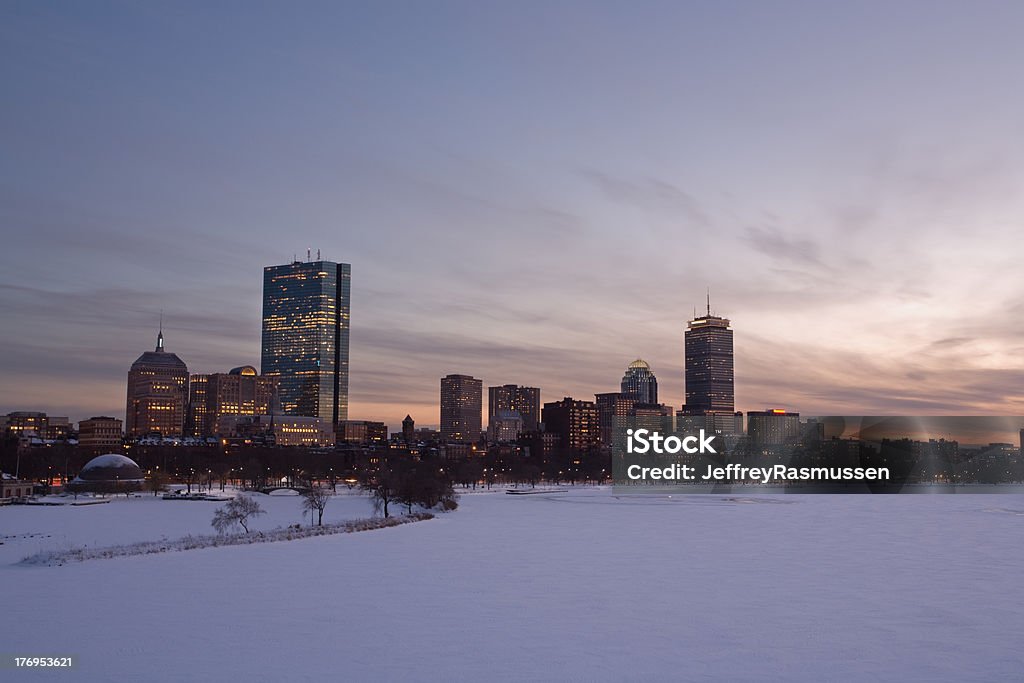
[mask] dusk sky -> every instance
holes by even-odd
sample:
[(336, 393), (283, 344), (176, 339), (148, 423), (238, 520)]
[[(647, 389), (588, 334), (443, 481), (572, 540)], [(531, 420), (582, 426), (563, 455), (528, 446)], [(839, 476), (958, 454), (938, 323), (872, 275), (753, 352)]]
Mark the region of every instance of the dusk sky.
[(155, 343), (161, 308), (167, 346), (195, 372), (223, 372), (241, 364), (259, 365), (262, 268), (313, 252), (352, 265), (351, 418), (437, 424), (439, 377), (454, 371), (501, 383), (541, 386), (543, 401), (615, 390), (629, 361), (644, 357), (658, 376), (661, 399), (678, 407), (683, 401), (683, 330), (710, 286), (713, 312), (731, 319), (735, 332), (737, 409), (784, 407), (808, 414), (1024, 414), (1024, 4), (1017, 2), (664, 2), (61, 3), (4, 1), (0, 6), (0, 227), (0, 411), (41, 410), (77, 420), (100, 413), (124, 418), (127, 368)]

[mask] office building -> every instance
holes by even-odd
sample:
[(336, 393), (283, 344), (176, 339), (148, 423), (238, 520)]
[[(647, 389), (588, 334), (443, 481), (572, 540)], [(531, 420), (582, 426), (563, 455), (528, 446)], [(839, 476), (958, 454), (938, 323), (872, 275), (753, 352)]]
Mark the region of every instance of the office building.
[(522, 430), (529, 432), (536, 431), (541, 412), (540, 389), (535, 387), (518, 386), (513, 384), (489, 387), (488, 416), (488, 425), (493, 421), (500, 411), (508, 411), (518, 413), (522, 420)]
[(572, 451), (581, 451), (600, 446), (600, 422), (597, 406), (593, 401), (575, 400), (570, 397), (565, 397), (561, 401), (545, 403), (542, 412), (542, 418), (546, 432), (558, 434), (560, 447)]
[(16, 411), (0, 417), (0, 434), (18, 438), (34, 438), (43, 441), (58, 441), (68, 439), (71, 429), (69, 417), (51, 416), (44, 412), (30, 411)]
[(292, 416), (317, 417), (334, 425), (348, 418), (350, 308), (351, 268), (349, 264), (318, 260), (265, 267), (264, 272), (261, 370), (264, 376), (278, 378), (278, 389), (282, 412)]
[(488, 426), (488, 435), (490, 443), (508, 443), (515, 442), (524, 431), (523, 420), (521, 416), (518, 412), (510, 410), (499, 410), (496, 415), (491, 417)]
[(751, 446), (757, 449), (787, 445), (796, 445), (801, 441), (802, 431), (798, 413), (788, 412), (782, 409), (767, 409), (763, 411), (748, 411), (747, 416), (747, 432)]
[(101, 416), (79, 421), (78, 440), (80, 447), (90, 449), (117, 449), (122, 446), (123, 436), (122, 430), (123, 424), (122, 420), (112, 417)]
[(189, 376), (186, 364), (176, 355), (165, 350), (162, 329), (159, 333), (155, 350), (143, 353), (132, 365), (128, 374), (127, 397), (125, 428), (128, 437), (137, 437), (153, 434), (164, 436), (183, 436), (185, 426)]
[(233, 438), (256, 443), (285, 446), (326, 447), (335, 445), (335, 433), (329, 421), (314, 417), (274, 415), (260, 415), (252, 416), (239, 415), (225, 417), (223, 423), (228, 429)]
[(621, 392), (623, 396), (630, 398), (636, 403), (651, 404), (658, 404), (658, 393), (657, 380), (648, 363), (641, 359), (637, 359), (629, 365), (621, 381)]
[(451, 374), (442, 378), (440, 384), (440, 430), (442, 440), (452, 442), (475, 442), (481, 437), (482, 407), (482, 380), (465, 375)]
[(226, 373), (217, 373), (205, 375), (192, 375), (190, 380), (189, 431), (191, 435), (200, 437), (225, 436), (230, 433), (230, 427), (224, 418), (242, 415), (252, 416), (280, 413), (277, 398), (277, 377), (259, 376), (253, 366), (239, 366)]
[(595, 394), (595, 403), (597, 407), (599, 418), (599, 436), (601, 443), (609, 447), (617, 445), (625, 440), (625, 430), (629, 427), (629, 423), (636, 401), (632, 398), (617, 392)]
[(734, 413), (734, 363), (733, 334), (729, 320), (711, 314), (710, 301), (708, 301), (707, 315), (690, 320), (685, 335), (685, 412), (692, 414), (707, 412)]
[(387, 440), (387, 426), (382, 422), (359, 420), (340, 421), (336, 436), (337, 442), (342, 442), (366, 445), (377, 445), (384, 444)]

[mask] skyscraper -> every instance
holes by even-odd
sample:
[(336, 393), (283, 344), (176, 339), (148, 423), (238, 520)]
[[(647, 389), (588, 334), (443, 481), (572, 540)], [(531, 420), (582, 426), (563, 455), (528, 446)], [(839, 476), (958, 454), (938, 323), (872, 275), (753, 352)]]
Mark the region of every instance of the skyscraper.
[(318, 260), (265, 267), (264, 273), (263, 316), (261, 369), (264, 376), (279, 377), (278, 389), (282, 411), (288, 415), (316, 417), (329, 421), (333, 425), (348, 418), (350, 307), (350, 264)]
[(440, 416), (442, 440), (452, 442), (475, 442), (481, 437), (482, 398), (482, 380), (465, 375), (451, 374), (442, 378), (440, 382)]
[(635, 403), (652, 404), (658, 404), (658, 396), (657, 381), (647, 362), (641, 359), (637, 359), (629, 365), (621, 381), (621, 391), (622, 395), (633, 400)]
[(155, 433), (165, 436), (183, 436), (185, 425), (189, 375), (186, 364), (176, 355), (165, 351), (163, 335), (160, 329), (155, 350), (143, 353), (132, 365), (128, 374), (125, 428), (127, 436), (134, 437)]
[(733, 332), (729, 327), (731, 321), (711, 314), (710, 304), (708, 300), (707, 315), (690, 320), (685, 335), (685, 384), (686, 412), (693, 414), (709, 412), (734, 413), (734, 365)]
[(488, 418), (488, 424), (495, 420), (501, 411), (516, 412), (522, 419), (522, 430), (529, 432), (536, 431), (538, 422), (540, 418), (540, 389), (535, 387), (518, 386), (513, 384), (489, 387)]

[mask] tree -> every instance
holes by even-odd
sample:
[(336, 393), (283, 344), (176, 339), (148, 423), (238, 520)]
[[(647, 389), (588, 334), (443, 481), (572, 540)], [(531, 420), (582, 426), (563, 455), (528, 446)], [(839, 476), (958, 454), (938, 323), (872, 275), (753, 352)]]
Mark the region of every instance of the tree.
[(363, 484), (362, 488), (370, 493), (376, 510), (382, 511), (385, 518), (389, 518), (389, 504), (397, 499), (401, 481), (399, 475), (391, 468), (383, 467), (374, 476)]
[(363, 486), (363, 489), (369, 491), (378, 510), (382, 510), (385, 517), (389, 516), (389, 504), (397, 502), (405, 505), (410, 515), (414, 504), (429, 510), (439, 506), (446, 510), (454, 510), (457, 506), (457, 497), (453, 491), (451, 481), (443, 469), (432, 463), (418, 462), (402, 459), (395, 459), (391, 462), (383, 464)]
[(325, 508), (330, 499), (330, 492), (324, 487), (317, 485), (311, 487), (303, 493), (303, 499), (302, 506), (304, 511), (309, 511), (312, 524), (312, 515), (315, 510), (317, 514), (317, 525), (322, 527), (322, 519)]
[(158, 470), (152, 472), (146, 483), (148, 489), (152, 491), (155, 497), (160, 491), (166, 490), (168, 479), (166, 474)]
[(225, 533), (236, 525), (240, 525), (248, 534), (247, 520), (251, 517), (266, 514), (258, 502), (247, 496), (240, 495), (230, 501), (224, 506), (216, 510), (211, 525), (221, 534)]

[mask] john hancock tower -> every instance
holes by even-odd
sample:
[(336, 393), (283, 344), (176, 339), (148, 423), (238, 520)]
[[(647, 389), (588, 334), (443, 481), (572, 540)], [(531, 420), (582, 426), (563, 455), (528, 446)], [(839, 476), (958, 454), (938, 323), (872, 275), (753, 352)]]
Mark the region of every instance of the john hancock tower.
[(279, 394), (282, 411), (288, 415), (318, 417), (334, 425), (348, 418), (350, 309), (350, 288), (351, 268), (350, 264), (306, 260), (278, 266), (269, 266), (264, 269), (263, 312), (261, 369), (264, 375), (279, 377)]

